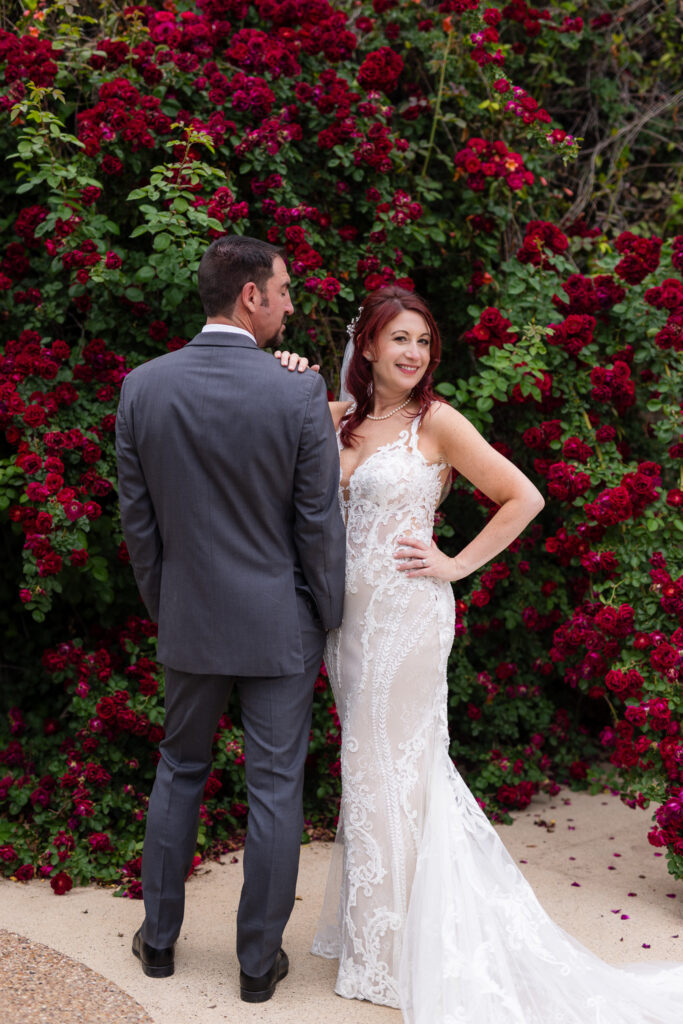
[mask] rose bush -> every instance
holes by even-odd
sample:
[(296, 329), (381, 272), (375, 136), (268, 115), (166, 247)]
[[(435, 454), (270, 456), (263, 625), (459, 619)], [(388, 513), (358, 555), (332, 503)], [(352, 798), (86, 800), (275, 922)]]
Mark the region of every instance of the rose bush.
[[(671, 5), (656, 5), (647, 23), (627, 20), (611, 2), (567, 3), (541, 11), (524, 2), (357, 0), (191, 0), (119, 7), (29, 0), (22, 15), (0, 28), (0, 107), (5, 155), (0, 176), (4, 204), (0, 291), (4, 343), (0, 364), (0, 522), (5, 563), (0, 604), (3, 634), (0, 760), (1, 870), (18, 879), (48, 876), (56, 895), (89, 878), (118, 883), (136, 897), (145, 809), (162, 725), (162, 679), (154, 658), (155, 634), (135, 591), (117, 516), (113, 428), (120, 380), (139, 361), (183, 345), (202, 323), (193, 275), (208, 240), (227, 230), (265, 237), (287, 249), (297, 311), (288, 328), (290, 344), (322, 362), (330, 387), (335, 385), (348, 322), (365, 292), (391, 281), (418, 288), (432, 303), (446, 340), (439, 390), (543, 486), (549, 504), (540, 519), (496, 561), (457, 587), (458, 620), (449, 676), (453, 756), (492, 817), (525, 805), (540, 787), (611, 784), (633, 807), (659, 803), (649, 838), (667, 851), (671, 872), (683, 877), (682, 619), (680, 382), (683, 317), (683, 222), (666, 122), (676, 97), (671, 55), (679, 26)], [(203, 856), (239, 842), (247, 816), (238, 708), (229, 708), (221, 721), (201, 815), (199, 849)], [(306, 786), (308, 833), (334, 826), (339, 783), (339, 723), (323, 671), (318, 681)], [(446, 550), (458, 550), (492, 511), (488, 499), (457, 477), (435, 527)]]

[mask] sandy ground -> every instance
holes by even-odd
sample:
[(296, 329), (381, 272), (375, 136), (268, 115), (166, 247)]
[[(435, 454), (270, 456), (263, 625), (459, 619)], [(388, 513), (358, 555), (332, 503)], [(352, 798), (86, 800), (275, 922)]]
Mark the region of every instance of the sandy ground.
[[(238, 967), (234, 946), (235, 918), (242, 876), (241, 853), (226, 855), (222, 863), (204, 866), (188, 885), (185, 923), (176, 950), (176, 973), (171, 979), (146, 979), (130, 951), (131, 937), (143, 918), (141, 902), (112, 898), (111, 891), (94, 887), (75, 889), (63, 897), (55, 897), (47, 882), (16, 883), (0, 879), (0, 928), (32, 941), (28, 943), (0, 934), (0, 949), (12, 956), (11, 984), (7, 982), (8, 970), (0, 971), (0, 1020), (5, 1024), (98, 1024), (102, 1019), (129, 1024), (216, 1024), (266, 1021), (277, 1024), (323, 1019), (327, 1024), (401, 1024), (398, 1011), (337, 997), (333, 992), (336, 964), (308, 953), (322, 900), (329, 859), (329, 844), (315, 843), (302, 849), (297, 902), (283, 941), (291, 962), (289, 976), (280, 984), (271, 1002), (247, 1005), (239, 1000)], [(515, 824), (497, 829), (551, 917), (590, 948), (609, 962), (683, 961), (683, 886), (668, 874), (664, 857), (647, 844), (649, 812), (630, 810), (613, 796), (563, 793), (554, 798), (537, 797), (526, 811), (518, 813)], [(37, 990), (36, 1000), (29, 998), (21, 973)], [(121, 1008), (114, 1010), (111, 992), (118, 985)], [(64, 955), (52, 963), (49, 950)], [(81, 965), (92, 970), (74, 978)], [(43, 971), (41, 957), (49, 962)]]

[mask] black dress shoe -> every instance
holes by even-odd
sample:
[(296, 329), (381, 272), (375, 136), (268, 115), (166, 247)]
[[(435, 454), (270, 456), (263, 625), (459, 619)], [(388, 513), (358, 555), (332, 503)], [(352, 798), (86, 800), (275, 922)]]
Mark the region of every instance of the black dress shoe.
[(162, 978), (171, 976), (174, 972), (174, 948), (156, 949), (145, 942), (142, 938), (140, 928), (133, 937), (132, 952), (141, 962), (142, 969), (145, 975), (154, 978)]
[(271, 998), (275, 990), (277, 983), (287, 975), (289, 964), (288, 958), (284, 950), (280, 948), (274, 963), (269, 972), (262, 976), (254, 978), (240, 971), (240, 994), (243, 1001), (255, 1003), (266, 1001)]

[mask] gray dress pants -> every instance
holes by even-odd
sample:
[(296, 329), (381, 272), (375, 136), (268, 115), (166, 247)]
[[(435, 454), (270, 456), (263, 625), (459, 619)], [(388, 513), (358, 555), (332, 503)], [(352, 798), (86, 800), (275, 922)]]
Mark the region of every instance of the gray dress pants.
[(195, 853), (201, 800), (210, 769), (213, 738), (234, 686), (238, 690), (245, 736), (245, 768), (249, 807), (248, 828), (243, 860), (244, 879), (237, 919), (237, 954), (243, 972), (256, 978), (270, 970), (281, 944), (282, 935), (294, 904), (303, 821), (302, 786), (310, 732), (314, 684), (321, 663), (325, 634), (309, 597), (296, 592), (305, 668), (301, 675), (268, 678), (189, 674), (165, 667), (165, 737), (159, 746), (161, 755), (148, 809), (142, 861), (142, 884), (145, 909), (142, 938), (157, 950), (171, 947), (179, 935), (184, 913), (184, 883)]

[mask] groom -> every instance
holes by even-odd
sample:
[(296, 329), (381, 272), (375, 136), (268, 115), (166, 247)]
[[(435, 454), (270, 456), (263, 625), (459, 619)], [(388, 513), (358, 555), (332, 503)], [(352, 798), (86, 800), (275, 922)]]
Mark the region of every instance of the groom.
[(279, 249), (254, 238), (220, 237), (209, 246), (199, 265), (198, 288), (207, 318), (206, 326), (183, 348), (136, 367), (124, 380), (117, 417), (117, 450), (121, 520), (137, 583), (150, 616), (158, 623), (158, 657), (165, 670), (165, 736), (148, 811), (142, 863), (145, 920), (133, 940), (133, 950), (148, 977), (167, 977), (174, 972), (174, 947), (184, 914), (184, 882), (195, 852), (200, 802), (210, 769), (213, 738), (233, 687), (238, 691), (244, 728), (249, 817), (244, 856), (244, 880), (236, 923), (241, 998), (252, 1003), (269, 999), (289, 965), (280, 940), (294, 903), (303, 820), (302, 789), (311, 718), (314, 682), (321, 662), (325, 631), (340, 624), (342, 610), (345, 537), (337, 500), (339, 461), (323, 380), (314, 372), (288, 373), (262, 348), (281, 343), (287, 316), (292, 313), (287, 268)]

